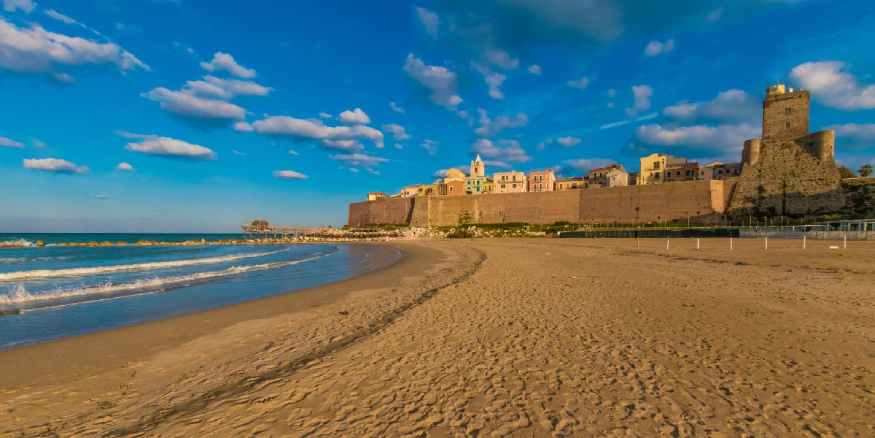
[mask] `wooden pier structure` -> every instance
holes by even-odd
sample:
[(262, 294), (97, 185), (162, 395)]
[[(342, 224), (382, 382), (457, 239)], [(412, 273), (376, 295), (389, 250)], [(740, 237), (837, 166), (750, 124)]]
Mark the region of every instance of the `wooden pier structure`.
[(260, 219), (256, 219), (241, 227), (244, 233), (249, 236), (261, 238), (269, 238), (282, 239), (297, 238), (307, 236), (317, 236), (325, 234), (333, 229), (329, 227), (276, 226), (271, 224), (266, 220)]

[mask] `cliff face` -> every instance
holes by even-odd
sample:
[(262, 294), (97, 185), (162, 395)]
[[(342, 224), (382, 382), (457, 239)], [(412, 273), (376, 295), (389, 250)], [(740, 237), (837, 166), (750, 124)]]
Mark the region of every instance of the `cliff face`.
[(788, 140), (762, 140), (758, 153), (755, 160), (745, 162), (730, 202), (729, 214), (734, 215), (779, 215), (796, 216), (828, 213), (840, 210), (845, 204), (845, 197), (841, 185), (841, 178), (833, 157), (834, 145), (834, 132), (824, 131)]

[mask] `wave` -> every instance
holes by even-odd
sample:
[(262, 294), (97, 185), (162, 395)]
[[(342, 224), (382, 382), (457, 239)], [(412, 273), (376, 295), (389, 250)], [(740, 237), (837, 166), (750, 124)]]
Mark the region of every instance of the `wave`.
[(275, 269), (312, 261), (331, 254), (331, 251), (306, 258), (291, 261), (273, 262), (253, 265), (239, 266), (233, 266), (222, 270), (196, 273), (170, 277), (158, 277), (138, 280), (130, 283), (116, 284), (109, 282), (102, 285), (77, 289), (61, 290), (35, 294), (28, 291), (25, 286), (19, 283), (12, 287), (6, 295), (0, 295), (0, 309), (6, 309), (29, 310), (48, 307), (54, 307), (154, 292), (163, 292), (240, 274)]
[(286, 248), (281, 250), (249, 254), (223, 256), (159, 262), (152, 262), (135, 264), (74, 268), (63, 269), (19, 271), (4, 273), (0, 273), (0, 282), (4, 282), (65, 277), (71, 277), (133, 271), (142, 271), (222, 263), (271, 255), (290, 250)]
[(18, 240), (0, 241), (0, 247), (16, 247), (20, 248), (25, 247), (34, 247), (36, 243), (23, 239), (16, 239)]

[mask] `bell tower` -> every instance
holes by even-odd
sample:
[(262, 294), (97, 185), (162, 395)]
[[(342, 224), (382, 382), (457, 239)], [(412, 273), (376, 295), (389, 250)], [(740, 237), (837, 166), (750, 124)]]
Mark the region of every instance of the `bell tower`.
[(470, 167), (470, 174), (469, 174), (471, 178), (481, 177), (485, 177), (485, 164), (481, 158), (479, 154), (474, 158), (476, 159), (471, 162)]

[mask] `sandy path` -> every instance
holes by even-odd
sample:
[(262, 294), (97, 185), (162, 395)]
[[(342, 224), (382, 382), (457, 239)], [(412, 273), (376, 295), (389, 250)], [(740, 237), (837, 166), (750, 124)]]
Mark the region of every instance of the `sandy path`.
[[(875, 245), (857, 244), (847, 251), (801, 251), (792, 244), (775, 243), (767, 254), (752, 241), (740, 242), (732, 253), (715, 246), (696, 251), (690, 241), (677, 241), (669, 253), (654, 240), (637, 249), (627, 240), (541, 240), (435, 242), (429, 245), (452, 253), (457, 270), (444, 270), (388, 294), (375, 291), (353, 295), (344, 305), (355, 324), (324, 320), (327, 314), (294, 323), (294, 331), (273, 319), (246, 323), (220, 336), (205, 337), (139, 364), (138, 389), (109, 400), (102, 407), (23, 430), (30, 435), (55, 430), (62, 434), (141, 434), (163, 436), (678, 436), (875, 436), (875, 249)], [(227, 357), (207, 365), (197, 358), (209, 351), (234, 351), (254, 343), (263, 349), (232, 360)], [(162, 375), (178, 375), (180, 364), (192, 364), (179, 380), (161, 381)], [(468, 277), (483, 252), (487, 259)], [(21, 426), (39, 424), (19, 417)], [(338, 338), (347, 342), (324, 349)], [(262, 332), (257, 341), (245, 338)]]

